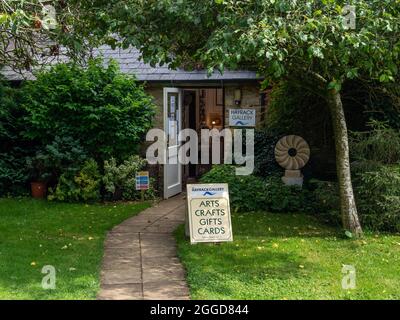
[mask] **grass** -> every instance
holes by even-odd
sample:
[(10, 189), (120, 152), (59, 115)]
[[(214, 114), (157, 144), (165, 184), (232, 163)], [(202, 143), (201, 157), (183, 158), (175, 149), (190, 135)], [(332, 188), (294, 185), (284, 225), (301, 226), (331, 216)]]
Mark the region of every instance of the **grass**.
[[(193, 299), (400, 299), (400, 235), (368, 234), (361, 240), (351, 240), (343, 238), (339, 230), (320, 224), (316, 218), (304, 215), (259, 213), (232, 214), (234, 238), (233, 243), (190, 245), (184, 236), (184, 230), (181, 226), (176, 232), (180, 257), (188, 272), (187, 279)], [(356, 288), (352, 290), (342, 290), (342, 265), (353, 265), (356, 269)]]
[[(58, 203), (22, 198), (24, 199), (0, 199), (0, 299), (94, 299), (99, 289), (99, 274), (101, 261), (103, 253), (103, 243), (107, 231), (127, 218), (136, 214), (148, 207), (149, 203), (123, 203), (106, 205), (96, 204), (91, 205)], [(56, 290), (44, 290), (41, 285), (42, 279), (45, 275), (41, 273), (44, 265), (51, 265), (55, 267), (56, 273)]]

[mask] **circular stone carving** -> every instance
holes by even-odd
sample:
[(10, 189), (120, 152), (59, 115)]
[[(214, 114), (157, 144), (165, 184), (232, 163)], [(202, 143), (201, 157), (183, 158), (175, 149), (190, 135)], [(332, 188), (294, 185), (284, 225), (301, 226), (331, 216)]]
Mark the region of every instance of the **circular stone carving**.
[(275, 149), (275, 157), (278, 164), (287, 170), (298, 170), (305, 166), (309, 159), (310, 155), (310, 149), (307, 143), (302, 137), (294, 135), (289, 135), (280, 139), (277, 143)]

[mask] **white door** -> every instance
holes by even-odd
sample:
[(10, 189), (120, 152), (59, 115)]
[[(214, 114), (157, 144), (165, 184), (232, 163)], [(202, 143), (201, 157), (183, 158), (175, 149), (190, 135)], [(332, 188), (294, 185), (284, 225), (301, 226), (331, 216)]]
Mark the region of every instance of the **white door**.
[(178, 163), (178, 150), (180, 143), (178, 140), (178, 134), (181, 129), (181, 118), (182, 96), (181, 90), (177, 88), (164, 88), (163, 94), (164, 98), (164, 130), (167, 137), (167, 150), (166, 154), (167, 164), (164, 165), (164, 198), (166, 199), (182, 192), (182, 165)]

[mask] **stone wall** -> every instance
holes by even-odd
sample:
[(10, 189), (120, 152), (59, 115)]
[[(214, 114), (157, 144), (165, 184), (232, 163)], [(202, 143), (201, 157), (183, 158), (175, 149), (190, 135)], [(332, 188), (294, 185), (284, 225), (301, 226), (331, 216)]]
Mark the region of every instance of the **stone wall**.
[[(231, 86), (225, 87), (225, 127), (229, 127), (229, 109), (256, 109), (256, 125), (258, 126), (260, 123), (262, 111), (260, 96), (260, 87), (257, 85), (239, 85), (237, 86)], [(241, 101), (240, 105), (236, 105), (234, 99), (235, 90), (241, 88)]]

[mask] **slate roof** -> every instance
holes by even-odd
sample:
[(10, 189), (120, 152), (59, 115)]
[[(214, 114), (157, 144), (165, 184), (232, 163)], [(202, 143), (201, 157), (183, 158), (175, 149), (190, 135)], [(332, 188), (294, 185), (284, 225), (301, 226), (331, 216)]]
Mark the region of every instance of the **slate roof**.
[[(222, 74), (218, 72), (214, 72), (210, 77), (205, 70), (187, 71), (181, 69), (173, 70), (169, 69), (166, 65), (162, 66), (152, 67), (140, 60), (140, 53), (136, 48), (122, 49), (116, 49), (114, 50), (108, 46), (101, 46), (93, 52), (93, 56), (103, 56), (106, 64), (111, 58), (118, 62), (122, 72), (136, 76), (138, 80), (143, 81), (151, 82), (155, 81), (159, 82), (163, 81), (167, 82), (171, 81), (176, 82), (217, 81), (226, 80), (232, 81), (255, 80), (260, 79), (254, 71), (240, 70), (233, 71), (231, 70), (227, 70)], [(0, 72), (9, 80), (33, 79), (34, 77), (28, 72), (17, 73), (9, 68), (5, 68)], [(66, 59), (57, 59), (57, 61), (64, 60)]]

